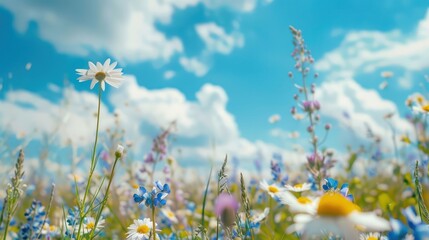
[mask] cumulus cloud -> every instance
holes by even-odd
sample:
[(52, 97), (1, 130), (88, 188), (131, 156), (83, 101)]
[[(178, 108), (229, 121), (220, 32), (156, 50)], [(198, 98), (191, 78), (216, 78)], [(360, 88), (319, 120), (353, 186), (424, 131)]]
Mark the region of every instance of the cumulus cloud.
[(217, 52), (223, 54), (229, 54), (236, 47), (243, 47), (244, 43), (244, 39), (242, 35), (238, 32), (232, 32), (231, 34), (227, 34), (224, 29), (215, 23), (211, 22), (207, 23), (199, 24), (195, 26), (196, 31), (199, 36), (203, 41), (209, 51)]
[(155, 23), (169, 23), (176, 7), (182, 8), (196, 4), (195, 0), (175, 1), (144, 1), (132, 0), (123, 2), (98, 0), (86, 2), (82, 0), (59, 2), (33, 1), (29, 0), (19, 1), (7, 0), (0, 3), (4, 7), (10, 10), (14, 15), (14, 23), (18, 31), (25, 32), (29, 23), (33, 21), (37, 24), (40, 37), (50, 42), (61, 52), (82, 55), (86, 55), (92, 52), (100, 52), (107, 51), (115, 58), (124, 61), (153, 60), (169, 60), (174, 53), (183, 52), (182, 40), (176, 37), (169, 37), (155, 28)]
[[(0, 101), (0, 126), (5, 130), (13, 133), (18, 137), (26, 136), (38, 139), (46, 138), (50, 139), (54, 137), (59, 138), (59, 144), (62, 145), (71, 142), (81, 146), (89, 144), (93, 141), (93, 137), (95, 130), (95, 125), (88, 124), (96, 121), (94, 115), (95, 114), (98, 100), (96, 95), (88, 92), (78, 92), (68, 87), (64, 93), (64, 97), (61, 103), (55, 103), (33, 93), (26, 91), (10, 91), (6, 93), (5, 99)], [(107, 108), (103, 103), (101, 106), (101, 116), (103, 120), (101, 124), (102, 129), (113, 123)]]
[(169, 80), (173, 78), (174, 78), (175, 74), (176, 75), (175, 71), (171, 70), (166, 70), (168, 71), (165, 71), (163, 75), (164, 79)]
[(212, 8), (217, 8), (226, 7), (237, 11), (244, 12), (250, 12), (254, 10), (257, 7), (258, 3), (267, 4), (269, 4), (273, 2), (273, 0), (233, 0), (235, 1), (227, 0), (203, 0), (203, 2), (207, 7)]
[[(108, 99), (110, 107), (102, 104), (101, 131), (114, 126), (114, 112), (118, 115), (119, 121), (125, 132), (125, 140), (133, 142), (135, 154), (143, 154), (149, 149), (153, 137), (158, 133), (160, 128), (168, 126), (171, 121), (177, 121), (177, 130), (174, 134), (176, 139), (173, 145), (175, 149), (181, 149), (180, 153), (177, 157), (181, 163), (198, 167), (206, 167), (208, 159), (222, 161), (225, 155), (235, 156), (248, 168), (252, 168), (253, 162), (259, 155), (268, 160), (274, 152), (286, 155), (294, 160), (297, 165), (305, 161), (305, 157), (301, 154), (287, 151), (277, 146), (260, 141), (252, 141), (241, 136), (236, 122), (233, 115), (227, 109), (228, 97), (223, 88), (210, 84), (204, 84), (196, 94), (195, 100), (188, 100), (183, 93), (176, 89), (170, 88), (150, 90), (139, 85), (133, 76), (126, 76), (124, 83), (120, 88), (110, 92)], [(3, 129), (17, 135), (24, 131), (32, 138), (42, 139), (45, 135), (56, 136), (62, 144), (72, 141), (78, 146), (83, 147), (92, 144), (95, 127), (95, 119), (94, 114), (97, 104), (97, 95), (92, 92), (78, 92), (69, 87), (60, 103), (56, 103), (49, 101), (43, 97), (26, 91), (11, 91), (7, 93), (5, 99), (0, 101), (0, 124)]]
[(207, 74), (208, 70), (209, 70), (207, 65), (196, 58), (191, 58), (181, 57), (179, 61), (180, 65), (187, 71), (192, 73), (199, 77), (201, 77)]
[(390, 101), (382, 98), (377, 91), (369, 89), (365, 89), (351, 79), (344, 79), (341, 81), (332, 81), (323, 83), (317, 93), (317, 99), (322, 103), (321, 114), (334, 119), (342, 126), (353, 130), (355, 135), (362, 139), (367, 139), (367, 126), (376, 134), (380, 136), (390, 135), (390, 130), (384, 117), (386, 114), (393, 113), (393, 117), (389, 120), (398, 132), (398, 134), (405, 133), (411, 133), (412, 129), (408, 122), (401, 118), (396, 105)]
[(152, 0), (132, 0), (124, 1), (102, 0), (86, 1), (82, 0), (66, 1), (52, 1), (54, 2), (26, 0), (20, 1), (6, 0), (0, 2), (0, 6), (4, 7), (14, 14), (14, 25), (19, 32), (25, 32), (31, 22), (35, 22), (41, 38), (53, 44), (58, 51), (65, 53), (84, 56), (94, 52), (100, 53), (107, 52), (113, 57), (122, 61), (133, 62), (147, 60), (156, 60), (167, 61), (176, 54), (184, 51), (182, 41), (176, 36), (168, 36), (158, 28), (156, 24), (170, 24), (172, 17), (175, 12), (201, 4), (210, 9), (215, 9), (224, 7), (241, 12), (250, 12), (254, 10), (259, 0), (239, 0), (235, 1), (213, 0), (168, 0), (164, 1)]
[(429, 68), (429, 9), (424, 19), (420, 21), (414, 33), (410, 35), (406, 35), (397, 29), (389, 32), (373, 31), (354, 31), (348, 32), (339, 47), (326, 54), (317, 62), (316, 67), (317, 71), (325, 71), (337, 76), (341, 76), (346, 79), (355, 76), (357, 72), (362, 71), (368, 73), (390, 66), (398, 67), (413, 71)]

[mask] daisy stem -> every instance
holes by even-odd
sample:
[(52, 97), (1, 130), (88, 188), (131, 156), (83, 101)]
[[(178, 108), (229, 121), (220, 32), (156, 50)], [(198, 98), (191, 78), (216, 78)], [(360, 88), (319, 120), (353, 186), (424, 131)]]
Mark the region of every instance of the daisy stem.
[(156, 229), (155, 214), (155, 206), (152, 206), (152, 230), (153, 240), (156, 240)]
[[(77, 235), (77, 239), (79, 239), (81, 229), (83, 221), (83, 212), (85, 208), (85, 204), (86, 200), (90, 187), (92, 176), (94, 172), (96, 165), (96, 150), (98, 139), (99, 126), (100, 116), (101, 96), (102, 92), (101, 84), (100, 82), (99, 87), (98, 99), (97, 116), (96, 114), (97, 119), (95, 137), (91, 160), (91, 164), (90, 171), (83, 199), (81, 203), (79, 205), (78, 203), (80, 210), (80, 214), (79, 227)], [(89, 209), (91, 209), (91, 206), (89, 206)], [(79, 198), (78, 200), (77, 198), (78, 202), (79, 203)]]

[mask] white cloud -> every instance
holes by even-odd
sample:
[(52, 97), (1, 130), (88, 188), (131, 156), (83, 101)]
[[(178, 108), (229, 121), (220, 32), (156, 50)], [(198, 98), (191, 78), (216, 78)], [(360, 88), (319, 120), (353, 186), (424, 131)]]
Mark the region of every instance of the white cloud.
[(199, 77), (206, 75), (209, 69), (208, 68), (204, 63), (200, 61), (196, 58), (191, 58), (181, 57), (179, 61), (180, 65), (187, 71), (192, 73)]
[[(357, 136), (362, 139), (367, 139), (367, 130), (366, 125), (369, 126), (374, 133), (380, 136), (389, 136), (391, 132), (383, 116), (389, 113), (394, 113), (393, 117), (389, 120), (398, 132), (398, 134), (405, 133), (411, 133), (412, 129), (408, 122), (401, 118), (396, 105), (392, 102), (382, 98), (376, 90), (364, 89), (352, 79), (344, 79), (341, 81), (329, 81), (322, 84), (317, 92), (316, 98), (322, 103), (321, 114), (337, 120), (340, 125), (352, 129)], [(346, 112), (349, 118), (345, 117)]]
[[(146, 152), (152, 143), (152, 139), (159, 131), (160, 127), (166, 127), (172, 121), (177, 120), (177, 130), (174, 134), (176, 139), (173, 145), (175, 149), (180, 149), (181, 153), (176, 157), (183, 163), (197, 167), (206, 167), (208, 158), (222, 161), (225, 155), (234, 156), (240, 160), (243, 167), (252, 168), (253, 162), (259, 154), (265, 159), (269, 159), (274, 152), (289, 156), (298, 164), (305, 162), (305, 155), (287, 151), (277, 146), (260, 141), (251, 141), (241, 136), (233, 115), (227, 109), (228, 97), (226, 93), (221, 87), (209, 84), (205, 84), (196, 94), (196, 100), (188, 100), (183, 93), (176, 89), (168, 88), (156, 90), (149, 90), (139, 85), (133, 76), (125, 76), (124, 84), (119, 89), (112, 89), (108, 98), (114, 111), (111, 111), (102, 103), (101, 131), (114, 126), (113, 112), (118, 113), (120, 125), (125, 129), (125, 140), (133, 142), (135, 153), (140, 155)], [(95, 119), (94, 114), (97, 104), (97, 95), (93, 92), (78, 92), (69, 87), (60, 103), (54, 103), (42, 97), (26, 91), (11, 91), (6, 94), (6, 98), (0, 101), (0, 125), (4, 130), (17, 135), (24, 131), (32, 138), (41, 139), (45, 135), (57, 136), (59, 145), (66, 143), (70, 140), (80, 147), (91, 146), (95, 130)]]
[(174, 78), (175, 74), (176, 75), (175, 71), (169, 70), (167, 71), (165, 71), (163, 75), (164, 79), (169, 80), (173, 78)]
[(77, 0), (73, 1), (50, 2), (26, 0), (20, 1), (7, 0), (0, 3), (14, 14), (15, 26), (19, 32), (25, 32), (31, 20), (37, 23), (40, 37), (52, 43), (61, 52), (82, 55), (87, 55), (91, 52), (100, 52), (107, 51), (115, 58), (124, 61), (153, 60), (161, 60), (168, 61), (174, 53), (182, 52), (183, 48), (181, 40), (175, 36), (170, 38), (154, 27), (157, 22), (168, 24), (177, 6), (182, 8), (196, 4), (195, 0), (170, 2), (150, 0), (146, 1), (133, 0), (127, 1), (104, 1), (100, 0), (90, 1)]
[[(89, 144), (93, 141), (93, 136), (95, 132), (95, 121), (94, 112), (96, 112), (97, 101), (97, 96), (88, 92), (77, 92), (70, 88), (65, 90), (65, 96), (60, 104), (54, 103), (38, 95), (25, 91), (11, 91), (6, 93), (5, 99), (0, 101), (0, 124), (2, 128), (13, 133), (18, 137), (24, 135), (40, 139), (47, 136), (50, 138), (56, 135), (59, 140), (59, 145), (63, 145), (70, 141), (81, 146)], [(107, 108), (102, 103), (101, 108), (101, 115), (103, 119), (101, 122), (101, 130), (113, 123)]]
[(6, 0), (0, 2), (0, 6), (4, 7), (14, 14), (14, 23), (17, 30), (22, 33), (26, 31), (30, 22), (35, 22), (41, 38), (53, 44), (58, 51), (65, 53), (85, 56), (94, 52), (100, 53), (107, 52), (114, 58), (122, 61), (131, 62), (146, 60), (154, 60), (169, 61), (172, 56), (184, 51), (181, 39), (175, 36), (168, 36), (156, 27), (157, 23), (170, 24), (173, 14), (178, 11), (203, 3), (207, 8), (215, 9), (224, 7), (241, 12), (250, 12), (254, 10), (259, 0), (237, 0), (233, 1), (217, 0), (167, 0), (163, 1), (155, 0), (129, 0), (125, 1), (101, 0), (86, 1), (82, 0), (48, 2), (44, 1), (22, 0), (23, 1)]
[(404, 68), (410, 71), (425, 69), (429, 67), (429, 9), (424, 19), (420, 21), (415, 32), (410, 35), (406, 35), (398, 30), (394, 30), (389, 32), (371, 31), (353, 31), (346, 34), (344, 39), (340, 46), (332, 51), (324, 55), (316, 64), (316, 70), (329, 72), (333, 75), (338, 76), (342, 76), (346, 78), (355, 76), (356, 73), (361, 71), (370, 73), (383, 68), (392, 66)]
[(199, 36), (204, 42), (206, 46), (209, 51), (217, 52), (223, 54), (229, 54), (234, 48), (239, 47), (243, 47), (244, 43), (244, 38), (239, 32), (235, 31), (230, 34), (227, 34), (224, 29), (215, 23), (211, 22), (209, 23), (199, 24), (195, 26), (196, 31)]
[(412, 74), (411, 72), (407, 71), (404, 75), (399, 78), (398, 77), (398, 82), (399, 86), (403, 88), (404, 89), (411, 89), (413, 87)]

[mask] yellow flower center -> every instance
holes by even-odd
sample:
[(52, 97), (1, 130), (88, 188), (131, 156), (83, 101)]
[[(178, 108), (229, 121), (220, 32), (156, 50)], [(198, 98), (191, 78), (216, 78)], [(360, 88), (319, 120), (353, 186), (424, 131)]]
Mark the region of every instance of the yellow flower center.
[(306, 197), (300, 197), (296, 200), (300, 203), (303, 204), (308, 204), (312, 203), (312, 200)]
[(86, 228), (89, 229), (94, 229), (95, 225), (95, 223), (93, 222), (89, 222), (88, 224), (87, 222)]
[(106, 74), (103, 72), (98, 72), (95, 74), (95, 78), (99, 81), (103, 81), (106, 77)]
[(370, 236), (366, 239), (369, 240), (378, 240), (378, 238), (373, 236)]
[(422, 103), (424, 99), (422, 96), (417, 96), (417, 101), (420, 103)]
[(297, 184), (296, 185), (295, 183), (294, 188), (302, 188), (303, 186), (303, 184), (301, 183)]
[(50, 232), (52, 232), (56, 231), (56, 227), (54, 226), (50, 226), (49, 229)]
[(280, 191), (279, 190), (276, 186), (269, 185), (271, 186), (268, 186), (268, 191), (272, 193), (276, 193)]
[(169, 218), (173, 218), (174, 217), (174, 213), (170, 211), (169, 212), (168, 210), (167, 215)]
[(425, 104), (427, 105), (422, 106), (422, 110), (426, 112), (429, 112), (429, 104)]
[(136, 230), (136, 232), (141, 234), (145, 234), (149, 233), (150, 229), (147, 225), (140, 225)]
[(320, 199), (317, 211), (318, 214), (322, 216), (333, 216), (337, 217), (340, 216), (346, 216), (355, 211), (360, 211), (360, 207), (356, 205), (347, 199), (342, 195), (339, 193), (328, 193), (324, 195), (320, 198)]

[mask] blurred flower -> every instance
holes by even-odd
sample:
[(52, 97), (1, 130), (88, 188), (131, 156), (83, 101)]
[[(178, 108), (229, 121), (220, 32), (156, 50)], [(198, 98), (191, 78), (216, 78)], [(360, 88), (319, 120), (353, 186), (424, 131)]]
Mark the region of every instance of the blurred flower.
[(400, 142), (403, 142), (407, 144), (411, 144), (411, 140), (410, 139), (407, 135), (402, 135), (400, 140), (402, 141)]
[(239, 207), (239, 203), (237, 201), (234, 196), (231, 195), (226, 193), (222, 193), (216, 198), (215, 203), (214, 209), (216, 216), (220, 218), (222, 223), (226, 227), (232, 227), (235, 222), (236, 218), (235, 216), (237, 211)]
[[(144, 218), (143, 220), (139, 219), (133, 221), (135, 222), (128, 227), (127, 238), (125, 239), (136, 240), (144, 240), (149, 239), (151, 234), (153, 223), (149, 218)], [(155, 226), (157, 225), (155, 222)]]
[(365, 233), (367, 234), (363, 233), (361, 234), (359, 239), (362, 240), (387, 240), (389, 239), (385, 236), (382, 236), (380, 233), (376, 232), (374, 233)]
[(323, 195), (318, 202), (317, 210), (317, 214), (313, 216), (305, 214), (296, 215), (294, 219), (295, 223), (288, 228), (288, 232), (302, 232), (305, 239), (324, 236), (328, 233), (342, 236), (346, 238), (355, 239), (359, 237), (359, 231), (369, 232), (380, 231), (387, 231), (391, 229), (390, 225), (388, 221), (370, 212), (361, 212), (360, 207), (350, 201), (341, 194), (336, 192), (330, 192)]
[(390, 71), (384, 71), (380, 73), (381, 77), (385, 78), (389, 78), (393, 77), (394, 73)]
[(86, 234), (91, 232), (92, 231), (96, 232), (104, 227), (105, 220), (101, 218), (100, 219), (97, 224), (97, 226), (95, 226), (95, 219), (92, 217), (85, 217), (83, 221), (84, 225), (83, 226), (83, 233)]
[(276, 195), (277, 193), (285, 191), (285, 189), (279, 187), (274, 184), (270, 185), (264, 180), (260, 183), (260, 185), (261, 189), (267, 192), (271, 197), (276, 199)]
[(115, 156), (118, 158), (122, 158), (124, 151), (124, 147), (121, 145), (119, 143), (115, 152)]
[(269, 123), (271, 124), (278, 123), (276, 122), (280, 121), (281, 118), (279, 114), (275, 114), (271, 116), (270, 116), (268, 120)]
[(425, 114), (429, 113), (429, 104), (424, 104), (426, 105), (421, 105), (413, 106), (412, 108), (413, 112), (419, 114), (417, 113), (421, 113)]
[(105, 82), (114, 87), (117, 88), (120, 86), (123, 80), (122, 73), (122, 68), (115, 69), (117, 62), (110, 64), (111, 59), (107, 59), (103, 65), (99, 62), (95, 64), (91, 62), (88, 63), (90, 69), (76, 69), (76, 72), (81, 75), (78, 79), (80, 83), (88, 80), (92, 80), (90, 87), (92, 90), (96, 84), (96, 83), (100, 82), (102, 91), (106, 90), (105, 89)]
[(166, 217), (170, 222), (174, 223), (177, 223), (178, 221), (178, 220), (174, 212), (169, 209), (162, 208), (161, 211), (161, 212), (165, 218)]
[(304, 213), (312, 215), (316, 214), (319, 198), (315, 198), (302, 196), (298, 198), (297, 198), (292, 194), (289, 192), (285, 191), (277, 194), (280, 203), (281, 203), (288, 206), (290, 211), (293, 213)]
[[(42, 235), (46, 235), (50, 237), (54, 237), (60, 234), (59, 228), (46, 222), (43, 226), (41, 232)], [(47, 238), (48, 240), (48, 237)]]
[(300, 184), (296, 184), (292, 186), (290, 185), (285, 185), (286, 190), (294, 192), (301, 192), (310, 190), (312, 185), (311, 183), (298, 183)]

